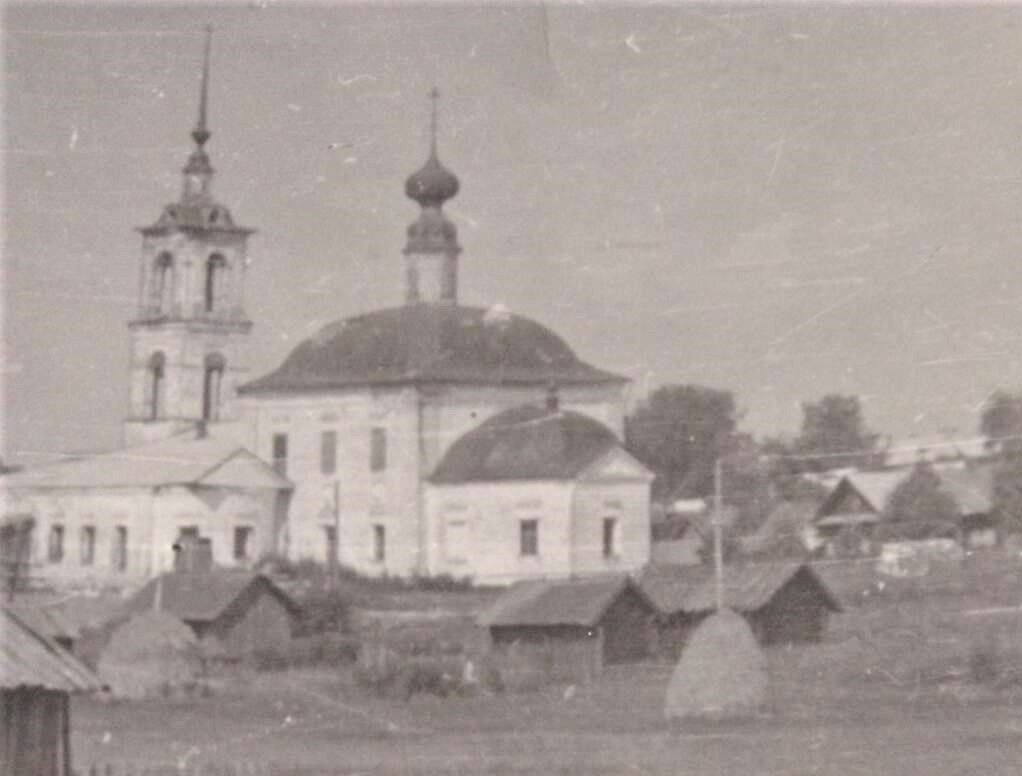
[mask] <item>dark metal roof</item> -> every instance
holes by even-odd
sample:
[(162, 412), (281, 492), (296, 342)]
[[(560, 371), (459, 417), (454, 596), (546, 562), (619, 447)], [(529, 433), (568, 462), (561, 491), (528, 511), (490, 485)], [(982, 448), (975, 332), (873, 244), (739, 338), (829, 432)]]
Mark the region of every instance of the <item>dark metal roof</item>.
[(98, 678), (75, 658), (51, 639), (36, 631), (14, 611), (3, 606), (0, 610), (0, 688), (36, 687), (50, 690), (68, 692), (87, 691), (100, 689), (101, 683)]
[[(124, 614), (128, 615), (157, 608), (170, 614), (185, 622), (211, 622), (217, 619), (252, 586), (262, 585), (291, 611), (296, 612), (297, 606), (288, 595), (265, 576), (244, 571), (224, 570), (213, 570), (204, 572), (170, 572), (150, 581), (126, 602)], [(159, 602), (155, 601), (159, 590)]]
[(380, 310), (330, 324), (295, 348), (276, 371), (240, 387), (240, 393), (304, 392), (356, 386), (434, 383), (547, 385), (553, 383), (561, 385), (625, 383), (627, 378), (597, 369), (579, 360), (564, 340), (537, 322), (496, 309), (490, 310), (447, 303), (424, 303)]
[(532, 406), (524, 406), (502, 412), (461, 437), (446, 452), (429, 480), (435, 483), (455, 483), (489, 481), (539, 479), (572, 479), (620, 443), (612, 431), (594, 419), (576, 412), (544, 409)]
[(487, 627), (532, 626), (549, 626), (564, 625), (590, 627), (597, 625), (612, 604), (627, 590), (632, 589), (653, 610), (653, 604), (627, 575), (609, 575), (584, 579), (527, 581), (514, 584), (489, 608), (476, 618), (480, 625)]
[[(739, 612), (751, 612), (762, 608), (791, 580), (798, 574), (806, 574), (818, 588), (831, 610), (841, 611), (840, 603), (807, 563), (793, 562), (772, 564), (749, 564), (742, 566), (727, 566), (724, 571), (724, 606)], [(685, 567), (677, 566), (650, 566), (638, 577), (638, 584), (663, 614), (708, 612), (716, 609), (716, 592), (713, 570), (704, 566)]]

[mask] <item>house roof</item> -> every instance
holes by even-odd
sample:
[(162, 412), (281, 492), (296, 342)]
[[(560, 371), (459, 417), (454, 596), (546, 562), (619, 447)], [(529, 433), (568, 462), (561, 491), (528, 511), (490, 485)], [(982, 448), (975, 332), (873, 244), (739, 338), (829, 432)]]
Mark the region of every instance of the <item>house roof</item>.
[(34, 629), (14, 611), (3, 606), (0, 610), (1, 633), (0, 644), (0, 688), (37, 687), (51, 690), (69, 692), (87, 691), (100, 689), (101, 684), (98, 678), (75, 658), (52, 640)]
[(81, 636), (81, 629), (65, 615), (59, 605), (12, 604), (7, 607), (24, 623), (40, 634), (51, 639), (65, 639), (73, 641)]
[(953, 497), (962, 515), (986, 514), (993, 510), (993, 493), (994, 467), (989, 465), (960, 467), (939, 467), (937, 471), (944, 489)]
[(632, 589), (653, 609), (652, 603), (627, 575), (608, 575), (584, 579), (524, 581), (514, 584), (490, 607), (479, 615), (477, 619), (480, 625), (487, 627), (526, 626), (549, 626), (564, 625), (590, 627), (597, 625), (609, 608), (625, 590)]
[(68, 459), (58, 463), (27, 469), (0, 477), (0, 484), (13, 488), (27, 487), (38, 488), (148, 487), (172, 485), (201, 485), (249, 488), (288, 489), (293, 486), (269, 465), (235, 442), (211, 437), (198, 438), (190, 434), (180, 435), (153, 443), (85, 457)]
[(448, 450), (437, 466), (431, 478), (433, 483), (462, 483), (466, 482), (541, 479), (573, 479), (611, 450), (621, 445), (611, 430), (594, 419), (576, 412), (545, 409), (533, 406), (524, 406), (502, 412), (459, 438)]
[(277, 370), (238, 388), (241, 394), (309, 392), (360, 386), (442, 383), (544, 385), (554, 382), (565, 385), (626, 383), (628, 379), (583, 363), (560, 337), (539, 323), (497, 308), (489, 310), (458, 305), (421, 303), (380, 310), (332, 323), (296, 347)]
[[(841, 611), (840, 603), (807, 563), (796, 562), (784, 563), (735, 565), (726, 567), (724, 574), (724, 606), (740, 612), (755, 611), (767, 604), (781, 588), (799, 573), (809, 574), (833, 611)], [(711, 611), (716, 608), (716, 589), (713, 571), (707, 567), (649, 566), (639, 578), (638, 584), (663, 614), (672, 614), (677, 612), (696, 613)]]
[(169, 572), (151, 580), (128, 600), (124, 607), (124, 614), (132, 614), (157, 608), (157, 593), (159, 597), (158, 608), (186, 622), (210, 622), (217, 619), (253, 585), (262, 585), (293, 612), (297, 611), (297, 604), (282, 590), (266, 576), (249, 572), (223, 569), (201, 572)]

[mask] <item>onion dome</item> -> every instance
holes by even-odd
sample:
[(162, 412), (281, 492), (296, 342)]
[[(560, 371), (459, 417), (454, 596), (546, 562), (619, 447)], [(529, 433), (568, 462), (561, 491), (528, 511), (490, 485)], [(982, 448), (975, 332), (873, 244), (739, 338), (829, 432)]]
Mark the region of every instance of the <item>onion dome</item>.
[(425, 165), (408, 178), (405, 185), (406, 195), (417, 202), (423, 207), (440, 207), (445, 202), (455, 196), (459, 189), (459, 182), (456, 176), (445, 168), (438, 160), (434, 151), (430, 156)]
[(560, 386), (617, 384), (627, 382), (626, 378), (596, 368), (580, 360), (560, 337), (537, 322), (506, 311), (456, 305), (415, 304), (372, 312), (330, 324), (295, 348), (276, 371), (240, 387), (241, 394), (292, 393), (359, 386), (418, 384), (510, 385), (533, 386), (541, 390), (553, 382)]

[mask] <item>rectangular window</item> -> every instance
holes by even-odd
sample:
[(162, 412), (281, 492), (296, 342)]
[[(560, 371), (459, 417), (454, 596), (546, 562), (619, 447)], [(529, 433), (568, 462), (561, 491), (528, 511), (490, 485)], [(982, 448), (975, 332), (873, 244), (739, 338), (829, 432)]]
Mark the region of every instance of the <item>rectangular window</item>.
[(538, 555), (538, 520), (534, 519), (520, 520), (520, 554), (523, 556), (533, 556)]
[(125, 526), (115, 526), (114, 540), (112, 546), (112, 566), (115, 571), (124, 571), (127, 569), (128, 549), (128, 532)]
[(80, 557), (81, 565), (93, 565), (95, 557), (95, 550), (96, 530), (94, 526), (82, 526), (80, 534)]
[(337, 532), (335, 526), (323, 526), (324, 531), (325, 549), (325, 562), (329, 568), (335, 568), (338, 558)]
[(250, 540), (253, 530), (251, 526), (236, 526), (234, 530), (233, 545), (233, 556), (235, 561), (243, 561), (250, 559)]
[(320, 453), (321, 473), (325, 475), (333, 475), (336, 471), (337, 432), (332, 430), (321, 432), (321, 449)]
[(617, 525), (617, 520), (614, 518), (603, 518), (603, 556), (607, 558), (613, 557), (617, 555), (616, 537)]
[(64, 557), (64, 526), (59, 524), (53, 524), (50, 529), (48, 541), (48, 560), (52, 563), (61, 563)]
[(287, 472), (288, 442), (288, 435), (283, 433), (278, 433), (273, 435), (272, 442), (272, 463), (275, 471), (282, 476), (286, 476)]
[(371, 429), (371, 441), (370, 464), (371, 471), (382, 471), (386, 469), (387, 463), (387, 443), (386, 430), (383, 428), (376, 427)]
[(373, 557), (376, 562), (384, 562), (386, 553), (386, 543), (385, 526), (381, 524), (374, 524), (373, 529), (374, 536)]

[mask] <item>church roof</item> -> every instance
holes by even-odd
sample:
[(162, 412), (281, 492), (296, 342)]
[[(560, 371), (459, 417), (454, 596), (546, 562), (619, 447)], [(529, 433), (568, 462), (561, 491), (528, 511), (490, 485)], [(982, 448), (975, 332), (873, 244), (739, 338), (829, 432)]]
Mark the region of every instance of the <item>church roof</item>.
[(58, 463), (25, 469), (0, 478), (0, 485), (12, 488), (45, 488), (154, 487), (165, 485), (204, 485), (224, 487), (287, 489), (292, 487), (290, 482), (262, 460), (235, 442), (221, 439), (180, 435), (166, 440), (95, 455), (67, 459)]
[(276, 371), (240, 387), (240, 394), (303, 392), (357, 386), (431, 383), (458, 383), (498, 385), (567, 385), (624, 383), (628, 379), (582, 362), (562, 339), (538, 322), (499, 310), (447, 304), (414, 304), (372, 312), (330, 324), (295, 348)]
[(434, 483), (452, 483), (540, 479), (564, 480), (574, 478), (620, 443), (612, 431), (594, 419), (576, 412), (545, 409), (531, 406), (524, 406), (502, 412), (461, 437), (449, 449), (436, 468), (431, 478)]

